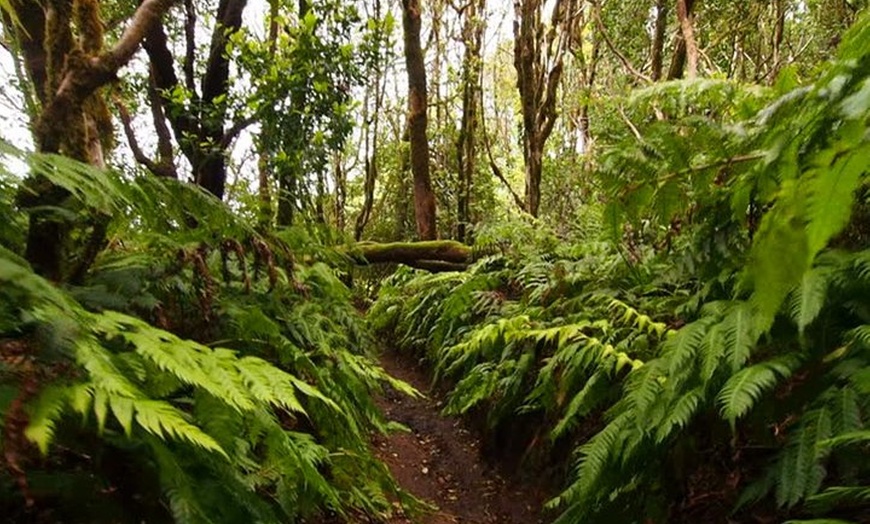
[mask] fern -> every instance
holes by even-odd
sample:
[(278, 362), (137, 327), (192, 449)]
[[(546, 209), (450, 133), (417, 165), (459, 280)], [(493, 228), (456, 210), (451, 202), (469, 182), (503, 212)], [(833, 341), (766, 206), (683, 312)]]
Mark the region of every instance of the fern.
[(744, 368), (731, 376), (723, 387), (718, 396), (718, 400), (722, 416), (727, 420), (733, 429), (737, 420), (747, 414), (764, 393), (774, 388), (780, 380), (788, 378), (801, 361), (794, 355), (785, 355), (781, 357)]
[(828, 437), (830, 430), (830, 415), (828, 411), (823, 408), (804, 413), (799, 428), (794, 434), (780, 459), (777, 467), (778, 473), (776, 480), (776, 500), (779, 505), (791, 507), (806, 497), (817, 491), (825, 475), (825, 469), (819, 464), (819, 460), (825, 456), (825, 452), (821, 449), (820, 444)]
[(817, 318), (823, 307), (827, 294), (830, 276), (830, 272), (822, 268), (815, 268), (804, 275), (798, 288), (792, 292), (792, 297), (789, 303), (790, 314), (801, 333)]

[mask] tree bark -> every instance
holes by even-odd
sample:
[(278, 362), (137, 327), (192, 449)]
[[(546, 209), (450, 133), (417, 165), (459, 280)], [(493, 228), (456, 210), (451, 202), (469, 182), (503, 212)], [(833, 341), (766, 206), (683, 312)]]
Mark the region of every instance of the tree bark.
[[(61, 153), (81, 161), (100, 166), (103, 160), (102, 137), (111, 123), (104, 101), (97, 93), (98, 89), (116, 78), (117, 71), (129, 61), (147, 34), (172, 4), (172, 0), (144, 0), (134, 13), (127, 27), (114, 47), (103, 51), (102, 29), (97, 2), (83, 3), (74, 11), (72, 0), (52, 0), (40, 5), (36, 1), (16, 4), (22, 25), (19, 36), (25, 56), (26, 68), (40, 98), (42, 110), (34, 127), (38, 151), (48, 153)], [(66, 281), (83, 276), (104, 242), (107, 218), (99, 215), (72, 222), (59, 219), (47, 209), (66, 206), (70, 193), (43, 178), (35, 177), (28, 180), (19, 198), (20, 207), (31, 210), (25, 256), (37, 272), (54, 281)], [(75, 229), (82, 229), (81, 235), (72, 235)], [(78, 31), (73, 33), (73, 23)]]
[(563, 58), (571, 39), (571, 29), (576, 13), (575, 0), (557, 0), (553, 10), (553, 18), (547, 32), (541, 18), (543, 0), (516, 0), (515, 5), (514, 36), (514, 64), (517, 71), (517, 84), (521, 101), (523, 128), (523, 149), (525, 165), (525, 210), (534, 217), (538, 216), (541, 197), (541, 182), (544, 147), (557, 118), (556, 108), (557, 92), (563, 68)]
[(484, 23), (482, 16), (486, 7), (486, 0), (473, 0), (465, 7), (464, 18), (463, 37), (465, 48), (462, 77), (462, 117), (457, 146), (457, 156), (459, 172), (457, 207), (457, 241), (466, 242), (468, 235), (468, 227), (471, 221), (470, 212), (471, 195), (477, 155), (476, 140), (477, 136), (479, 93), (482, 70), (482, 61), (481, 52)]
[(427, 133), (427, 91), (425, 66), (420, 37), (421, 25), (421, 8), (419, 0), (402, 0), (405, 56), (408, 79), (409, 95), (408, 103), (409, 113), (408, 117), (411, 166), (414, 183), (415, 214), (418, 238), (422, 240), (431, 240), (437, 238), (435, 197), (431, 185), (429, 170), (429, 147)]
[(667, 26), (667, 16), (668, 12), (667, 5), (667, 0), (656, 0), (656, 16), (653, 35), (653, 39), (651, 45), (651, 78), (654, 82), (661, 80), (663, 72), (663, 65), (664, 45)]
[(673, 78), (681, 78), (685, 65), (687, 78), (692, 79), (696, 78), (698, 70), (699, 51), (694, 31), (694, 16), (693, 11), (695, 0), (677, 0), (677, 15), (681, 31), (682, 39), (678, 41), (677, 53), (679, 52), (681, 58), (680, 62), (675, 64), (680, 67), (676, 70), (673, 63), (672, 66)]

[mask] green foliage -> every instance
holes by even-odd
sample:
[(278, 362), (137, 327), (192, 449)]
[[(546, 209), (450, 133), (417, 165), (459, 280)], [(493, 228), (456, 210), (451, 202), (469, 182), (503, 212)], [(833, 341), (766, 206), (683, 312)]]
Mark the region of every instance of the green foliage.
[[(325, 263), (295, 263), (293, 241), (304, 247), (307, 237), (286, 233), (286, 241), (258, 231), (201, 190), (175, 182), (147, 177), (133, 179), (83, 166), (62, 157), (28, 155), (7, 148), (6, 153), (26, 160), (37, 174), (73, 191), (82, 206), (115, 216), (109, 228), (110, 241), (80, 285), (58, 286), (41, 278), (12, 250), (0, 246), (0, 344), (20, 352), (4, 356), (0, 377), (27, 412), (16, 411), (15, 403), (3, 403), (4, 420), (27, 420), (17, 431), (8, 426), (3, 449), (25, 467), (4, 473), (3, 514), (25, 517), (23, 497), (36, 497), (38, 507), (61, 518), (109, 521), (131, 514), (187, 522), (285, 522), (322, 513), (383, 515), (398, 491), (384, 466), (370, 454), (368, 435), (389, 428), (370, 396), (386, 383), (410, 394), (411, 388), (390, 378), (366, 356), (371, 340), (349, 301), (350, 293)], [(58, 482), (77, 471), (89, 471), (92, 481), (83, 483), (67, 497)], [(41, 487), (30, 492), (12, 489), (11, 479)], [(5, 177), (7, 187), (16, 188), (15, 178)], [(133, 477), (123, 471), (127, 464), (137, 472)], [(10, 215), (8, 224), (22, 224)]]
[(606, 203), (602, 215), (604, 243), (592, 232), (572, 238), (520, 227), (505, 243), (481, 233), (477, 250), (490, 254), (465, 273), (431, 276), (403, 272), (384, 287), (369, 316), (377, 329), (396, 329), (398, 346), (428, 359), (450, 389), (446, 411), (486, 416), (489, 434), (518, 434), (525, 459), (548, 436), (544, 457), (558, 465), (563, 443), (574, 450), (574, 468), (566, 474), (565, 488), (549, 505), (561, 512), (555, 522), (690, 522), (706, 508), (731, 508), (739, 521), (775, 514), (781, 520), (816, 517), (820, 523), (866, 519), (868, 474), (867, 447), (870, 268), (866, 230), (870, 107), (870, 19), (865, 14), (844, 37), (838, 54), (813, 85), (781, 93), (717, 79), (665, 83), (636, 91), (620, 106), (622, 121), (599, 131), (597, 176)]

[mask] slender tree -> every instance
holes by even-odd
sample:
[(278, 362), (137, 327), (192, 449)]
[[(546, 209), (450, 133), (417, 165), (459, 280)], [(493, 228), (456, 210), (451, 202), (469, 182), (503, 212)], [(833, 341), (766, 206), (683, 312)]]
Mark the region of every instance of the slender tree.
[(482, 39), (485, 27), (484, 15), (486, 6), (486, 0), (472, 0), (463, 7), (463, 41), (465, 46), (462, 70), (462, 117), (457, 146), (457, 154), (459, 177), (457, 205), (457, 239), (461, 242), (467, 241), (467, 228), (470, 222), (470, 202), (477, 156), (476, 141), (479, 118), (480, 86), (482, 71), (482, 59), (481, 55)]
[(437, 238), (436, 221), (436, 206), (429, 173), (429, 147), (427, 133), (427, 95), (426, 72), (421, 42), (421, 8), (419, 0), (402, 0), (405, 56), (408, 81), (408, 135), (410, 143), (411, 170), (413, 174), (416, 224), (418, 237), (423, 241)]
[[(692, 44), (695, 44), (694, 39), (694, 26), (693, 28), (695, 0), (677, 0), (677, 15), (680, 28), (680, 31), (676, 39), (671, 61), (667, 77), (668, 80), (677, 79), (683, 77), (689, 55), (689, 43), (687, 40), (687, 33), (692, 40)], [(697, 72), (697, 46), (694, 49), (695, 72)]]
[(556, 0), (549, 29), (545, 27), (542, 18), (543, 0), (518, 0), (515, 4), (514, 35), (514, 62), (517, 73), (517, 84), (522, 106), (523, 153), (525, 165), (525, 210), (533, 216), (538, 216), (541, 196), (541, 181), (545, 143), (553, 129), (557, 116), (556, 110), (557, 92), (563, 68), (563, 60), (570, 44), (573, 22), (576, 16), (576, 0)]
[(651, 80), (658, 81), (662, 78), (663, 70), (663, 62), (664, 48), (667, 26), (667, 21), (668, 9), (667, 0), (656, 0), (655, 7), (655, 21), (651, 46)]
[(683, 40), (685, 46), (686, 66), (687, 67), (686, 74), (687, 78), (692, 79), (696, 77), (698, 72), (699, 49), (695, 35), (694, 22), (694, 17), (692, 9), (695, 0), (677, 0), (677, 14)]

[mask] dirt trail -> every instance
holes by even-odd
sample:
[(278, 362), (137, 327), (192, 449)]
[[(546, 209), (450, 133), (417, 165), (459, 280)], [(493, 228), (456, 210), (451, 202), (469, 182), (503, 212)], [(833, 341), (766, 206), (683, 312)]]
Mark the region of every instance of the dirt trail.
[[(546, 522), (539, 513), (546, 494), (534, 487), (518, 485), (505, 480), (491, 467), (482, 461), (479, 452), (479, 443), (457, 418), (444, 417), (440, 414), (441, 404), (435, 395), (429, 398), (415, 399), (389, 391), (379, 402), (388, 417), (410, 428), (412, 433), (397, 433), (374, 442), (379, 456), (388, 466), (402, 487), (414, 495), (437, 506), (439, 510), (423, 517), (420, 522), (424, 524), (533, 524)], [(429, 379), (409, 361), (391, 352), (386, 352), (381, 359), (381, 364), (392, 375), (409, 383), (422, 392), (428, 392)], [(391, 524), (406, 524), (414, 521), (399, 515), (392, 520)]]

